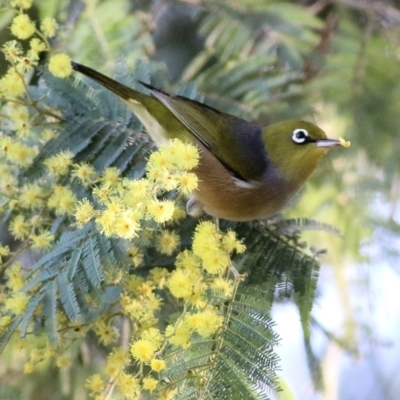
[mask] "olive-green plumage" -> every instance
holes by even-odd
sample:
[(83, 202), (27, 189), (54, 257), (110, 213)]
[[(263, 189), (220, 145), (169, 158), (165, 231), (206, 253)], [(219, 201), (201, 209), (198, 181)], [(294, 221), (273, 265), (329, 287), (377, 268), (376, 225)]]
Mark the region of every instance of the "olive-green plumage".
[(237, 117), (219, 111), (200, 103), (180, 96), (168, 94), (142, 82), (143, 86), (149, 90), (149, 96), (119, 83), (87, 67), (73, 62), (72, 67), (117, 94), (137, 116), (158, 146), (170, 139), (175, 138), (197, 145), (201, 156), (199, 165), (194, 170), (199, 180), (198, 188), (188, 202), (187, 208), (190, 215), (199, 216), (204, 211), (213, 216), (230, 220), (241, 221), (268, 217), (279, 212), (299, 189), (317, 166), (321, 158), (330, 147), (340, 145), (338, 140), (327, 139), (325, 132), (313, 124), (305, 121), (293, 120), (282, 122), (263, 128)]

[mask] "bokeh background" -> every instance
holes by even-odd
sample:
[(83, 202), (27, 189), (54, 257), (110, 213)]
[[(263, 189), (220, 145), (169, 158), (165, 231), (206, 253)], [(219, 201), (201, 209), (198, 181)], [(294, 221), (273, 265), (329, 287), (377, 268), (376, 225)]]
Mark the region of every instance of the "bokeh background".
[[(306, 232), (303, 238), (328, 252), (323, 258), (317, 297), (314, 307), (311, 345), (316, 358), (310, 361), (303, 339), (297, 308), (289, 302), (276, 304), (272, 314), (282, 340), (278, 352), (281, 358), (282, 399), (319, 400), (396, 400), (400, 398), (400, 282), (399, 278), (400, 222), (399, 200), (400, 194), (400, 2), (364, 0), (309, 0), (287, 1), (261, 0), (117, 0), (113, 1), (39, 0), (30, 11), (32, 19), (53, 16), (59, 21), (61, 29), (52, 44), (79, 62), (101, 68), (102, 72), (112, 75), (121, 63), (133, 68), (138, 62), (152, 60), (159, 62), (158, 68), (169, 71), (171, 92), (188, 83), (195, 84), (208, 104), (263, 124), (290, 118), (304, 118), (317, 123), (332, 137), (343, 137), (352, 142), (351, 148), (333, 151), (285, 213), (284, 217), (305, 217), (331, 224), (342, 231), (341, 238), (322, 232)], [(12, 346), (0, 357), (0, 399), (84, 399), (84, 378), (89, 373), (78, 364), (67, 370), (40, 370), (28, 376), (19, 372)], [(9, 25), (13, 14), (5, 8), (0, 11), (0, 44), (10, 39)], [(322, 371), (324, 385), (322, 390), (315, 391), (312, 376), (314, 368)], [(5, 61), (0, 54), (0, 74), (7, 70)], [(2, 242), (10, 241), (3, 232)]]

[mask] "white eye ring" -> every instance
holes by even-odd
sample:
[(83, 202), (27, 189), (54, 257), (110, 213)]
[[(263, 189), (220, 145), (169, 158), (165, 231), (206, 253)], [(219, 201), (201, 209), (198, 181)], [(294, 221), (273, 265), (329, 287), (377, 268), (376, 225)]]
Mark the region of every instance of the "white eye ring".
[(305, 129), (301, 128), (293, 130), (292, 139), (295, 143), (300, 144), (305, 143), (307, 140), (309, 136), (308, 131)]

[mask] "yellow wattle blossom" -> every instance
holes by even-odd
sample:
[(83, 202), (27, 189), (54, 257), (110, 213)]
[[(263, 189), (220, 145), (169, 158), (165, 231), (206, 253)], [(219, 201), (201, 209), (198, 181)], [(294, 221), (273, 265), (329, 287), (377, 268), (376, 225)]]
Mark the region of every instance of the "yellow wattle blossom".
[(137, 293), (136, 293), (137, 295), (146, 297), (150, 296), (155, 288), (152, 282), (148, 281), (146, 281), (142, 283), (138, 289)]
[(95, 393), (99, 393), (103, 391), (105, 387), (105, 384), (103, 380), (100, 375), (101, 374), (94, 374), (87, 379), (85, 385), (91, 392)]
[[(39, 348), (36, 342), (36, 347), (32, 349), (29, 353), (29, 357), (31, 362), (37, 363), (43, 360), (43, 349)], [(32, 348), (32, 343), (30, 347)]]
[(17, 316), (22, 315), (25, 311), (28, 305), (29, 301), (29, 297), (26, 293), (20, 292), (16, 292), (10, 297), (5, 300), (4, 309), (8, 311), (9, 311)]
[(145, 329), (155, 325), (154, 324), (158, 321), (154, 321), (154, 310), (150, 310), (147, 306), (148, 306), (148, 301), (144, 300), (131, 299), (127, 296), (123, 296), (121, 299), (121, 306), (124, 313), (133, 321), (142, 324), (141, 328)]
[[(213, 223), (206, 221), (199, 224), (196, 228), (192, 246), (193, 253), (202, 260), (202, 264), (206, 271), (211, 274), (217, 274), (221, 272), (230, 265), (230, 259), (228, 251), (225, 250), (222, 242), (223, 240), (223, 235), (218, 231)], [(237, 246), (236, 241), (234, 246)]]
[(30, 232), (30, 226), (26, 221), (24, 216), (22, 215), (18, 215), (13, 219), (12, 219), (9, 227), (9, 231), (15, 239), (22, 239), (20, 240), (26, 239)]
[(168, 270), (165, 268), (155, 267), (157, 268), (153, 268), (150, 272), (150, 275), (153, 281), (156, 285), (158, 289), (163, 289), (167, 281), (169, 274)]
[[(0, 168), (0, 174), (1, 178), (0, 183), (0, 190), (5, 194), (9, 193), (10, 195), (14, 193), (15, 193), (15, 188), (18, 187), (18, 179), (14, 176), (10, 170), (7, 170), (7, 168)], [(20, 203), (18, 200), (14, 199), (10, 201), (9, 200), (8, 206), (9, 210), (13, 210), (19, 207)], [(3, 164), (3, 167), (4, 167), (8, 166), (5, 164)]]
[(33, 54), (40, 55), (38, 54), (44, 51), (47, 50), (46, 45), (43, 41), (38, 38), (32, 38), (30, 42), (30, 50), (32, 53)]
[(129, 275), (126, 280), (123, 287), (126, 292), (132, 294), (136, 294), (139, 289), (144, 282), (144, 278), (140, 276), (134, 275)]
[(151, 392), (152, 392), (156, 389), (158, 382), (156, 379), (149, 377), (143, 379), (143, 389), (147, 390)]
[(239, 240), (238, 240), (236, 236), (236, 232), (235, 232), (231, 230), (224, 234), (224, 235), (222, 239), (222, 245), (225, 250), (229, 253), (231, 253), (235, 250), (238, 254), (242, 253), (246, 250), (246, 246)]
[(21, 43), (15, 40), (11, 40), (3, 44), (2, 49), (3, 52), (7, 61), (9, 61), (12, 63), (16, 63), (19, 59), (20, 57), (23, 53), (23, 49)]
[(191, 275), (186, 271), (181, 269), (177, 269), (171, 273), (171, 275), (168, 281), (167, 285), (171, 293), (174, 297), (179, 298), (188, 299), (192, 295), (194, 282)]
[(97, 227), (101, 233), (108, 237), (112, 236), (114, 234), (114, 230), (118, 215), (118, 214), (113, 211), (109, 210), (104, 210), (106, 211), (102, 212), (100, 216), (96, 218), (96, 223)]
[(163, 223), (171, 219), (174, 211), (175, 205), (173, 201), (167, 200), (163, 200), (153, 199), (147, 206), (147, 210), (151, 216), (155, 221), (159, 223)]
[(115, 378), (121, 373), (122, 368), (112, 363), (107, 362), (107, 363), (104, 369), (104, 373), (109, 377), (114, 379)]
[(75, 210), (74, 216), (79, 227), (81, 227), (85, 224), (89, 222), (94, 217), (96, 213), (92, 205), (88, 199), (86, 198), (83, 199), (77, 203)]
[(27, 138), (31, 136), (31, 131), (32, 125), (31, 127), (31, 122), (27, 120), (26, 121), (20, 120), (16, 120), (18, 121), (14, 121), (14, 130), (16, 131), (18, 139), (23, 139)]
[(141, 337), (142, 339), (150, 341), (154, 346), (156, 350), (160, 347), (163, 341), (163, 336), (159, 330), (160, 329), (154, 328), (150, 328), (148, 329), (143, 331)]
[(7, 156), (8, 153), (10, 149), (13, 144), (13, 140), (8, 136), (3, 136), (1, 137), (0, 138), (0, 150)]
[[(0, 257), (4, 257), (9, 255), (10, 253), (10, 249), (8, 245), (4, 246), (1, 246), (0, 244)], [(14, 263), (13, 265), (15, 265)]]
[(49, 63), (49, 69), (51, 73), (55, 76), (59, 78), (65, 78), (69, 76), (72, 72), (71, 60), (69, 56), (65, 54), (58, 54), (51, 57)]
[(97, 178), (97, 174), (93, 166), (88, 164), (89, 163), (84, 162), (73, 166), (72, 177), (77, 179), (85, 186), (89, 186), (93, 184)]
[(146, 305), (146, 309), (151, 312), (155, 312), (158, 311), (163, 303), (163, 299), (160, 296), (153, 293), (151, 293), (145, 301)]
[(133, 319), (139, 319), (146, 312), (145, 305), (144, 303), (137, 300), (133, 300), (133, 299), (126, 295), (121, 294), (120, 301), (120, 305), (122, 309), (123, 313), (124, 313)]
[(13, 320), (14, 319), (10, 318), (12, 317), (7, 315), (5, 316), (0, 317), (0, 334), (2, 335), (6, 330)]
[(185, 349), (190, 346), (190, 339), (192, 335), (192, 329), (188, 326), (186, 322), (179, 322), (178, 326), (168, 325), (165, 331), (165, 335), (168, 339), (168, 342), (176, 346), (179, 346)]
[(129, 257), (133, 263), (134, 266), (137, 267), (142, 263), (144, 256), (144, 254), (142, 250), (137, 247), (133, 246), (132, 246), (128, 248), (127, 253)]
[(141, 215), (131, 209), (126, 209), (120, 213), (116, 222), (114, 229), (114, 234), (122, 238), (127, 239), (131, 239), (137, 236), (140, 229), (140, 224), (139, 220)]
[[(14, 199), (12, 200), (10, 200), (7, 205), (9, 211), (16, 211), (20, 209), (20, 204), (18, 200)], [(3, 187), (3, 185), (4, 184), (0, 183), (0, 186)]]
[(36, 153), (35, 149), (31, 147), (20, 142), (14, 142), (9, 148), (7, 154), (6, 153), (7, 158), (10, 162), (14, 163), (22, 167), (30, 165)]
[(156, 350), (155, 346), (152, 342), (148, 340), (140, 339), (133, 343), (131, 347), (131, 353), (134, 358), (141, 362), (150, 362), (153, 357)]
[(223, 320), (222, 316), (217, 315), (215, 310), (208, 309), (208, 310), (187, 316), (186, 321), (187, 325), (193, 330), (200, 334), (202, 337), (207, 338), (213, 335), (222, 324)]
[(32, 248), (35, 249), (43, 249), (51, 247), (52, 243), (54, 240), (54, 235), (52, 235), (50, 231), (44, 230), (39, 233), (39, 234), (29, 236), (32, 243)]
[(7, 97), (14, 98), (18, 97), (25, 93), (25, 87), (22, 78), (14, 67), (10, 67), (7, 72), (0, 80), (0, 93)]
[(199, 272), (199, 269), (201, 265), (200, 259), (189, 250), (188, 251), (187, 249), (177, 255), (175, 262), (176, 267), (179, 268), (193, 272)]
[(44, 195), (43, 192), (43, 188), (36, 184), (27, 184), (24, 188), (23, 186), (20, 196), (20, 202), (21, 206), (30, 209), (34, 209), (39, 207), (43, 205), (44, 200), (43, 199)]
[(149, 158), (146, 167), (148, 174), (148, 178), (152, 180), (157, 180), (161, 171), (167, 170), (167, 171), (171, 170), (175, 168), (174, 160), (170, 155), (168, 151), (171, 148), (167, 147), (161, 147), (157, 151), (152, 153)]
[(179, 177), (179, 185), (178, 187), (180, 192), (186, 195), (190, 194), (197, 188), (198, 184), (198, 180), (197, 176), (193, 173), (187, 172), (183, 172)]
[(22, 267), (21, 263), (15, 263), (10, 266), (10, 267), (6, 269), (5, 274), (7, 278), (6, 286), (10, 288), (13, 292), (16, 292), (22, 288), (25, 282), (24, 276), (21, 270), (23, 268)]
[(350, 147), (351, 146), (351, 142), (349, 141), (347, 141), (341, 137), (339, 138), (340, 144), (340, 145), (346, 148)]
[(216, 277), (210, 286), (213, 290), (218, 291), (222, 291), (225, 297), (228, 298), (232, 295), (233, 291), (233, 281), (231, 280), (226, 280), (220, 277)]
[(170, 140), (170, 145), (169, 150), (170, 156), (174, 161), (175, 166), (179, 169), (184, 171), (193, 169), (198, 165), (200, 157), (198, 148), (194, 145), (189, 143), (185, 143), (177, 139)]
[(31, 53), (26, 56), (20, 58), (17, 62), (16, 68), (18, 72), (22, 73), (23, 74), (31, 70), (38, 65), (38, 63), (39, 57)]
[(44, 219), (43, 219), (42, 215), (38, 214), (34, 214), (30, 219), (30, 223), (33, 228), (39, 228), (45, 225)]
[(128, 360), (128, 354), (127, 350), (123, 349), (124, 348), (117, 347), (110, 353), (109, 354), (107, 359), (108, 363), (113, 364), (118, 367), (122, 369), (126, 364)]
[(159, 234), (157, 238), (156, 247), (159, 252), (163, 254), (170, 255), (172, 255), (174, 251), (178, 249), (180, 242), (180, 236), (174, 231), (166, 230), (162, 230), (160, 234)]
[(94, 325), (94, 330), (100, 342), (104, 345), (109, 345), (116, 342), (116, 341), (118, 337), (118, 332), (116, 328), (102, 320), (98, 320)]
[(56, 185), (52, 194), (48, 200), (48, 207), (53, 208), (55, 211), (56, 215), (61, 215), (72, 214), (74, 210), (75, 205), (77, 201), (77, 199), (73, 191), (67, 186)]
[(151, 191), (150, 182), (146, 179), (135, 180), (131, 180), (124, 178), (119, 184), (117, 190), (122, 200), (126, 206), (130, 207), (134, 207), (138, 208), (139, 204), (148, 202), (151, 198)]
[(217, 239), (221, 238), (221, 234), (218, 230), (215, 224), (211, 221), (203, 221), (197, 225), (195, 231), (197, 235), (200, 235)]
[[(13, 105), (9, 107), (9, 111), (8, 114), (10, 118), (14, 123), (17, 122), (29, 122), (30, 116), (30, 111), (28, 107), (21, 105), (17, 104), (13, 104)], [(14, 128), (15, 130), (15, 126), (14, 124)]]
[(56, 366), (60, 368), (65, 368), (71, 366), (72, 362), (71, 355), (67, 353), (68, 354), (63, 354), (57, 357), (56, 360)]
[(162, 392), (159, 397), (159, 400), (173, 400), (178, 392), (178, 389), (176, 388), (168, 390)]
[(165, 168), (170, 170), (179, 169), (183, 171), (190, 170), (197, 166), (199, 161), (199, 152), (196, 146), (189, 143), (185, 143), (178, 139), (169, 140), (168, 145), (162, 147), (149, 158), (149, 167)]
[(94, 197), (99, 203), (104, 204), (104, 205), (109, 203), (116, 192), (116, 190), (107, 186), (103, 185), (102, 186), (96, 187), (94, 188), (92, 193)]
[(158, 372), (164, 369), (165, 369), (165, 361), (163, 360), (157, 359), (153, 359), (150, 364), (153, 371)]
[(100, 180), (103, 184), (105, 186), (112, 186), (110, 187), (116, 186), (117, 183), (121, 172), (118, 168), (114, 167), (107, 167), (103, 172)]
[(117, 215), (121, 213), (124, 209), (124, 206), (121, 200), (117, 198), (111, 198), (107, 205), (106, 211), (113, 213)]
[(116, 385), (124, 396), (129, 399), (139, 399), (140, 397), (140, 389), (139, 380), (132, 375), (124, 372), (123, 372), (118, 375), (116, 382)]
[(159, 318), (155, 316), (153, 312), (148, 311), (147, 310), (139, 320), (138, 318), (138, 322), (142, 325), (143, 328), (147, 328), (154, 327), (158, 322), (159, 324)]
[(124, 368), (127, 360), (127, 353), (124, 349), (120, 348), (117, 348), (108, 354), (106, 367), (104, 371), (109, 377), (113, 377), (113, 378), (119, 375)]
[[(171, 191), (177, 188), (179, 184), (178, 176), (176, 174), (172, 174), (172, 173), (165, 169), (161, 169), (157, 171), (158, 176), (154, 179), (156, 184), (159, 188), (160, 190), (167, 191)], [(150, 180), (151, 178), (151, 174), (150, 172), (148, 176)]]
[(176, 205), (174, 211), (172, 218), (172, 222), (174, 223), (184, 219), (186, 218), (187, 214), (186, 210), (178, 205)]
[(28, 38), (34, 34), (36, 29), (35, 26), (34, 22), (32, 22), (27, 14), (19, 14), (13, 19), (11, 27), (11, 31), (13, 35), (22, 40), (24, 40)]
[(68, 151), (62, 151), (54, 156), (48, 158), (44, 161), (44, 165), (48, 168), (51, 173), (62, 176), (68, 173), (69, 168), (72, 164), (72, 160), (74, 156), (74, 154), (67, 150)]
[(217, 274), (223, 272), (230, 264), (230, 259), (228, 254), (224, 251), (220, 249), (213, 249), (213, 251), (209, 251), (204, 253), (202, 259), (202, 264), (204, 268), (208, 273), (213, 274)]
[(47, 17), (42, 20), (40, 27), (41, 30), (44, 35), (49, 38), (54, 37), (57, 29), (58, 29), (58, 24), (56, 20), (51, 17)]
[(34, 370), (34, 363), (30, 362), (28, 362), (24, 364), (24, 370), (23, 370), (25, 374), (29, 374), (33, 372)]

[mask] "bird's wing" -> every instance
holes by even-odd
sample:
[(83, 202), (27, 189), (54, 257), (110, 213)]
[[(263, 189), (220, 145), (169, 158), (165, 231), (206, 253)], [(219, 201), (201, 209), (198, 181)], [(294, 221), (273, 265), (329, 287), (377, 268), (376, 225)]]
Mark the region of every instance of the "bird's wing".
[(182, 122), (191, 133), (205, 146), (239, 179), (247, 181), (255, 181), (261, 179), (268, 163), (268, 159), (262, 139), (261, 129), (256, 125), (245, 120), (219, 111), (199, 102), (179, 96), (170, 95), (155, 88), (145, 83), (140, 82), (150, 90), (151, 94), (161, 102), (178, 120)]

